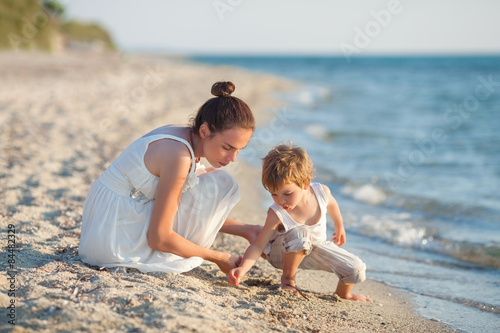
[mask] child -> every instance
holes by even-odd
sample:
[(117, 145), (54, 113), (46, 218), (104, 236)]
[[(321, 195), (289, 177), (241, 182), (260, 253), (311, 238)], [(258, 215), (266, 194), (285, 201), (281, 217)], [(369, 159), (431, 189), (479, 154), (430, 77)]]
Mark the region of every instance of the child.
[[(262, 253), (266, 254), (266, 259), (275, 267), (283, 270), (280, 287), (297, 295), (298, 290), (295, 286), (295, 276), (298, 268), (327, 271), (335, 273), (339, 278), (336, 293), (340, 298), (373, 302), (370, 298), (350, 293), (353, 285), (365, 280), (365, 264), (356, 256), (339, 247), (347, 241), (340, 211), (337, 203), (327, 186), (317, 183), (311, 183), (314, 170), (312, 163), (304, 149), (288, 145), (279, 145), (271, 150), (264, 159), (262, 177), (263, 186), (271, 193), (274, 203), (268, 211), (266, 222), (258, 237), (247, 249), (239, 267), (231, 269), (228, 274), (228, 282), (233, 285), (238, 285), (240, 280), (253, 265)], [(335, 231), (332, 242), (327, 240), (326, 229), (326, 212), (333, 219)]]

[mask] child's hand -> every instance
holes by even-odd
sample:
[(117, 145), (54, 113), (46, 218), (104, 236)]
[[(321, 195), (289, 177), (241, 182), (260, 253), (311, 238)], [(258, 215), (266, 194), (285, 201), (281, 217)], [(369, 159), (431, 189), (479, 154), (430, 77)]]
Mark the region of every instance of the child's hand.
[(230, 270), (227, 277), (228, 279), (228, 283), (234, 286), (235, 286), (239, 285), (240, 281), (240, 272), (239, 268), (235, 268)]
[(336, 245), (341, 246), (346, 242), (346, 236), (345, 231), (343, 228), (339, 231), (338, 235), (337, 233), (333, 233), (333, 241)]

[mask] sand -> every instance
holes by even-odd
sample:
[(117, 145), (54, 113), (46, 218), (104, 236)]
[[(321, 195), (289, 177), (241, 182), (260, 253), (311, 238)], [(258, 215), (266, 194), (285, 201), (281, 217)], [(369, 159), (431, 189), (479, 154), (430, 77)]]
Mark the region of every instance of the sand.
[[(209, 96), (210, 85), (217, 80), (228, 79), (236, 83), (235, 95), (246, 101), (255, 112), (259, 126), (269, 126), (274, 111), (282, 107), (273, 97), (272, 92), (294, 89), (298, 84), (273, 76), (227, 67), (214, 67), (190, 63), (181, 59), (95, 54), (74, 54), (0, 53), (0, 188), (0, 212), (2, 275), (0, 282), (0, 330), (18, 332), (95, 331), (166, 332), (372, 332), (452, 332), (440, 322), (421, 318), (413, 312), (410, 295), (369, 280), (357, 287), (356, 291), (370, 296), (376, 301), (372, 304), (339, 300), (332, 295), (338, 280), (332, 273), (299, 271), (298, 283), (309, 300), (280, 292), (279, 285), (280, 272), (260, 259), (239, 288), (227, 284), (225, 275), (210, 261), (186, 274), (154, 273), (145, 274), (136, 270), (112, 271), (83, 264), (77, 254), (81, 223), (82, 205), (90, 185), (121, 150), (138, 137), (152, 129), (167, 123), (184, 123)], [(240, 184), (242, 199), (230, 216), (249, 223), (262, 224), (265, 217), (262, 201), (264, 193), (259, 184), (260, 171), (240, 161), (228, 169)], [(237, 237), (220, 234), (213, 248), (243, 255), (247, 241)], [(9, 249), (9, 240), (16, 245), (15, 250)]]

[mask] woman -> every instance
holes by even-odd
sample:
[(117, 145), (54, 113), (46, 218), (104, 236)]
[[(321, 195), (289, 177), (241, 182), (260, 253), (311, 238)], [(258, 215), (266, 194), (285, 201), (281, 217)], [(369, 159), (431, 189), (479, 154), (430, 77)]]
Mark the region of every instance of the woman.
[[(83, 208), (82, 228), (79, 252), (82, 261), (94, 265), (113, 267), (119, 266), (132, 267), (144, 271), (185, 272), (201, 264), (204, 259), (214, 262), (226, 273), (235, 266), (237, 258), (228, 253), (209, 249), (219, 231), (242, 236), (252, 242), (261, 227), (249, 225), (227, 218), (228, 213), (240, 199), (237, 184), (227, 172), (218, 169), (234, 161), (239, 151), (245, 147), (253, 134), (255, 123), (251, 110), (243, 101), (231, 95), (235, 88), (233, 82), (217, 82), (212, 87), (212, 93), (215, 97), (205, 102), (193, 120), (191, 126), (169, 125), (158, 128), (135, 141), (115, 160), (91, 186)], [(206, 169), (198, 163), (201, 156), (205, 158), (213, 167)]]

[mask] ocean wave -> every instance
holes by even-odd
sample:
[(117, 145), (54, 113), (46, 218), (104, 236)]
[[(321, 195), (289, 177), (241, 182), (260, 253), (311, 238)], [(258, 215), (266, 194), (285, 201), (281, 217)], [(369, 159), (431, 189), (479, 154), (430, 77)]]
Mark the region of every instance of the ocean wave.
[(360, 219), (353, 223), (351, 227), (353, 229), (359, 234), (380, 239), (391, 244), (406, 247), (421, 247), (432, 241), (434, 236), (434, 233), (424, 227), (414, 225), (411, 221), (411, 215), (406, 213), (401, 213), (390, 217), (386, 216), (363, 215)]
[[(349, 229), (363, 236), (378, 239), (393, 245), (405, 248), (414, 248), (428, 252), (441, 254), (461, 260), (482, 267), (487, 267), (500, 269), (500, 243), (482, 244), (464, 241), (459, 241), (446, 238), (440, 233), (438, 229), (427, 226), (421, 225), (415, 217), (408, 213), (399, 213), (391, 215), (379, 216), (366, 214), (359, 217), (349, 216), (350, 225)], [(478, 268), (477, 266), (471, 267), (469, 268)]]
[(300, 90), (292, 95), (288, 96), (291, 100), (291, 102), (296, 103), (300, 105), (308, 107), (309, 109), (313, 109), (317, 108), (320, 104), (331, 101), (332, 95), (330, 88), (326, 86), (310, 85), (305, 85), (300, 88)]
[(360, 186), (347, 185), (341, 188), (341, 193), (351, 197), (358, 201), (360, 201), (372, 205), (379, 205), (387, 200), (387, 194), (381, 189), (371, 184), (364, 184)]
[(341, 187), (340, 192), (344, 195), (362, 203), (390, 208), (394, 208), (408, 212), (412, 212), (432, 217), (438, 217), (452, 219), (456, 222), (457, 218), (461, 220), (467, 220), (468, 218), (481, 219), (484, 224), (497, 224), (500, 220), (500, 213), (494, 209), (476, 204), (464, 204), (460, 202), (446, 202), (440, 199), (405, 194), (387, 189), (380, 185), (381, 181), (375, 177), (371, 183), (365, 183), (348, 179), (343, 179), (337, 178), (336, 181), (341, 183)]
[(325, 126), (318, 124), (310, 124), (305, 127), (304, 130), (306, 133), (317, 139), (323, 140), (328, 134), (328, 130)]
[(500, 269), (500, 244), (494, 245), (490, 245), (471, 243), (463, 241), (464, 242), (457, 242), (452, 240), (442, 239), (439, 242), (443, 248), (442, 253), (469, 262), (482, 266)]

